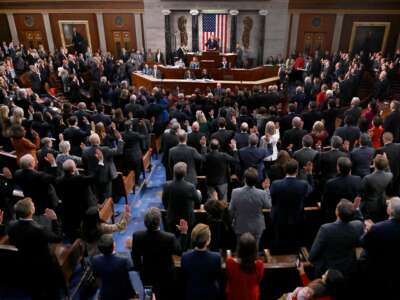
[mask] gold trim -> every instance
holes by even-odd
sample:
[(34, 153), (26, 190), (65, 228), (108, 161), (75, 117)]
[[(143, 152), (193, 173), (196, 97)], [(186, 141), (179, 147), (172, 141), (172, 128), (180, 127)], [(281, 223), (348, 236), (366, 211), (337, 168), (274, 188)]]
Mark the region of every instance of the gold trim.
[(81, 24), (85, 25), (86, 33), (88, 41), (88, 46), (92, 49), (91, 39), (89, 27), (89, 22), (86, 20), (60, 20), (58, 21), (60, 33), (62, 45), (65, 49), (66, 47), (66, 46), (63, 28), (62, 29), (62, 25), (67, 24)]
[(353, 22), (353, 23), (350, 42), (348, 51), (351, 52), (353, 48), (356, 34), (356, 31), (358, 27), (362, 27), (366, 26), (373, 27), (380, 27), (384, 26), (385, 30), (383, 40), (381, 46), (381, 52), (385, 52), (386, 48), (386, 45), (389, 34), (391, 23), (389, 22)]

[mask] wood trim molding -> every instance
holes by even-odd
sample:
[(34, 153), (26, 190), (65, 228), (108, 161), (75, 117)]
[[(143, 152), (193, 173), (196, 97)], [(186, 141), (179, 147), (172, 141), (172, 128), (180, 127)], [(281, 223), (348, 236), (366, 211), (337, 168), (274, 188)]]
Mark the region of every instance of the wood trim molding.
[(144, 5), (142, 1), (127, 1), (123, 0), (109, 1), (103, 1), (99, 0), (93, 1), (84, 1), (80, 0), (70, 1), (54, 1), (50, 2), (44, 1), (38, 1), (30, 0), (28, 1), (20, 1), (16, 2), (8, 1), (0, 1), (0, 10), (4, 11), (27, 10), (31, 12), (34, 10), (52, 10), (74, 10), (78, 9), (87, 10), (91, 10), (90, 13), (94, 10), (108, 9), (115, 10), (123, 11), (130, 10), (144, 10)]
[(340, 8), (334, 9), (335, 8), (327, 9), (329, 8), (321, 9), (312, 9), (314, 8), (306, 9), (290, 9), (289, 7), (289, 13), (310, 14), (310, 13), (315, 14), (369, 14), (376, 14), (395, 15), (400, 14), (400, 9), (386, 9), (388, 10), (381, 9), (377, 10), (373, 9), (338, 9)]

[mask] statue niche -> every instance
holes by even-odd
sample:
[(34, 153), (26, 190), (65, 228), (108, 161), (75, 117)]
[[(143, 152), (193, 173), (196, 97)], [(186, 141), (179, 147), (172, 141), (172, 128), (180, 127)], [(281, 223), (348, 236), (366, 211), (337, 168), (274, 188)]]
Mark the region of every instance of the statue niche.
[(188, 35), (186, 29), (187, 20), (185, 16), (180, 16), (178, 19), (177, 24), (178, 22), (178, 28), (180, 33), (180, 37), (181, 45), (186, 46), (187, 46), (188, 42)]
[(245, 49), (248, 49), (250, 45), (250, 38), (251, 32), (253, 25), (253, 21), (251, 17), (250, 16), (246, 16), (243, 20), (243, 25), (242, 42)]

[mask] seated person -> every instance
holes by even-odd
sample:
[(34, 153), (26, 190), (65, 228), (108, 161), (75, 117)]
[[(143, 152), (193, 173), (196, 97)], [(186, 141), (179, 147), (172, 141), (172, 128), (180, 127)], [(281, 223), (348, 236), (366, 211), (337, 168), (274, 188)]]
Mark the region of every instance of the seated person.
[(130, 281), (129, 272), (133, 267), (132, 261), (126, 257), (119, 256), (114, 253), (115, 245), (112, 234), (105, 234), (100, 237), (98, 244), (98, 248), (101, 254), (96, 256), (91, 259), (91, 264), (94, 276), (97, 278), (101, 279), (100, 294), (100, 298), (103, 300), (110, 299), (117, 299), (126, 300), (131, 299), (135, 296), (135, 292)]
[(225, 69), (230, 69), (231, 67), (231, 66), (230, 62), (228, 62), (226, 57), (224, 56), (222, 59), (222, 61), (220, 65), (220, 68)]
[(179, 68), (185, 68), (185, 64), (182, 58), (181, 58), (175, 62), (175, 66)]
[(192, 80), (195, 80), (196, 78), (193, 72), (189, 70), (187, 70), (186, 72), (185, 70), (184, 79)]
[(200, 67), (200, 65), (197, 57), (195, 55), (189, 65), (189, 68), (192, 69), (199, 69)]
[(214, 35), (211, 35), (206, 44), (207, 48), (207, 50), (209, 50), (214, 51), (219, 50), (219, 45), (218, 41), (215, 37)]
[(145, 64), (144, 69), (143, 67), (142, 73), (146, 75), (151, 75), (153, 74), (152, 69), (147, 65), (149, 64)]
[(208, 69), (202, 69), (201, 78), (204, 79), (212, 79), (207, 70)]

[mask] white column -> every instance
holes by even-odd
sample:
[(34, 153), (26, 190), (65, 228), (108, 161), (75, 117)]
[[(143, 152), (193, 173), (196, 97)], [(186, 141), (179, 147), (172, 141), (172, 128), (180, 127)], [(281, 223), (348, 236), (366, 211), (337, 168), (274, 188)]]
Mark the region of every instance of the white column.
[[(99, 36), (100, 48), (103, 53), (104, 53), (107, 51), (107, 47), (106, 42), (104, 25), (103, 14), (101, 13), (96, 13), (97, 24), (98, 28)], [(94, 50), (93, 48), (92, 51)]]
[(289, 50), (289, 55), (290, 55), (296, 51), (297, 41), (298, 37), (298, 33), (300, 17), (299, 13), (293, 13), (291, 30), (291, 34)]
[(48, 13), (42, 13), (44, 24), (49, 50), (50, 53), (54, 53), (55, 49), (51, 26), (50, 22), (49, 15)]
[(12, 13), (7, 13), (7, 18), (11, 35), (12, 40), (14, 43), (18, 43), (19, 42), (18, 33), (16, 27), (14, 18)]
[[(135, 31), (137, 46), (138, 49), (140, 49), (144, 48), (142, 37), (143, 35), (143, 31), (141, 19), (141, 14), (139, 13), (135, 13), (134, 16)], [(152, 50), (157, 50), (155, 49), (154, 49)]]
[(339, 50), (340, 38), (342, 30), (343, 24), (344, 14), (342, 13), (337, 13), (336, 16), (334, 32), (332, 42), (331, 52), (334, 53), (338, 51)]

